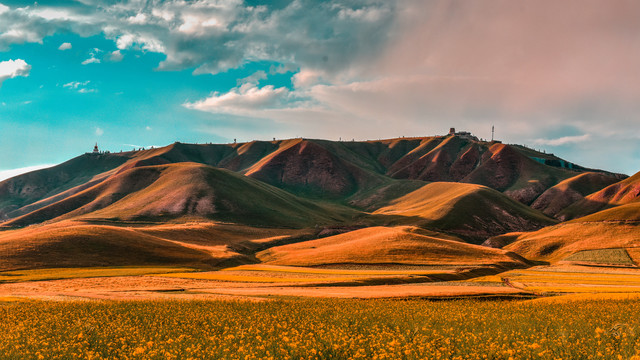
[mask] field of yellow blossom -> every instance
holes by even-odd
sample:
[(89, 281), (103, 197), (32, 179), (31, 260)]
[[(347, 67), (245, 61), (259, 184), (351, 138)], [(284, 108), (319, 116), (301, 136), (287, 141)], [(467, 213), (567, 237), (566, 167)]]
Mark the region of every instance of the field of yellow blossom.
[(2, 359), (201, 359), (535, 359), (640, 359), (640, 301), (628, 300), (583, 301), (562, 303), (472, 300), (440, 301), (410, 300), (405, 301), (312, 299), (296, 300), (281, 299), (261, 302), (239, 301), (137, 301), (109, 302), (0, 302), (0, 354)]

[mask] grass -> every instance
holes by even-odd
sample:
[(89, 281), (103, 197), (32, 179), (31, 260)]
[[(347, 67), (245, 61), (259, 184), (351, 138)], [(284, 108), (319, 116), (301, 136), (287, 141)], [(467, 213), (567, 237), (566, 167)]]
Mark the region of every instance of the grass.
[(4, 359), (110, 359), (114, 358), (143, 359), (482, 359), (640, 359), (640, 318), (629, 315), (640, 313), (640, 301), (620, 300), (549, 303), (530, 301), (487, 301), (469, 300), (448, 302), (360, 300), (282, 300), (262, 302), (184, 301), (108, 302), (10, 303), (0, 307), (0, 351)]
[(547, 270), (532, 270), (534, 269), (508, 271), (500, 274), (476, 278), (467, 281), (475, 283), (492, 283), (506, 279), (512, 286), (537, 293), (636, 293), (640, 292), (640, 272), (620, 273), (612, 272), (605, 269), (590, 270), (586, 268), (579, 271)]
[(139, 267), (114, 267), (70, 268), (57, 268), (29, 270), (20, 270), (0, 272), (0, 283), (8, 283), (34, 281), (80, 278), (105, 277), (126, 276), (134, 276), (156, 274), (164, 274), (176, 272), (184, 273), (196, 270), (190, 268), (180, 267), (160, 266), (156, 267), (152, 266), (143, 266)]
[(397, 227), (373, 227), (356, 230), (346, 233), (319, 239), (269, 248), (255, 255), (260, 261), (273, 265), (304, 266), (313, 266), (337, 264), (351, 264), (372, 265), (379, 264), (432, 265), (482, 265), (501, 264), (515, 268), (524, 266), (524, 261), (510, 256), (505, 251), (466, 243), (452, 236), (409, 226)]
[(259, 273), (257, 274), (250, 273), (232, 274), (221, 272), (205, 272), (201, 273), (180, 273), (162, 274), (163, 277), (170, 277), (192, 279), (210, 280), (230, 282), (259, 283), (305, 283), (328, 282), (339, 282), (350, 281), (360, 279), (357, 277), (299, 277), (291, 276), (285, 277), (265, 276)]
[(634, 265), (634, 263), (625, 249), (602, 249), (598, 250), (587, 250), (578, 252), (571, 255), (564, 259), (565, 261), (584, 262), (600, 264), (623, 265)]
[(280, 273), (293, 273), (316, 274), (339, 275), (423, 275), (438, 274), (443, 272), (443, 269), (415, 270), (406, 270), (402, 269), (398, 270), (364, 270), (342, 269), (313, 268), (307, 267), (281, 266), (275, 265), (253, 264), (255, 265), (243, 265), (231, 268), (224, 269), (220, 271), (256, 271)]

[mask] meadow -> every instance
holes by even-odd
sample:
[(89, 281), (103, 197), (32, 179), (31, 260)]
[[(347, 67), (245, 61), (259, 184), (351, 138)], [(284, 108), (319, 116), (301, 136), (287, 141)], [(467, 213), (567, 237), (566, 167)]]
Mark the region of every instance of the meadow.
[(187, 359), (191, 358), (252, 359), (585, 359), (640, 359), (640, 318), (634, 315), (640, 313), (640, 300), (581, 301), (561, 303), (522, 301), (457, 300), (453, 301), (395, 300), (281, 299), (266, 301), (187, 301), (13, 302), (8, 299), (0, 304), (0, 352), (3, 359)]

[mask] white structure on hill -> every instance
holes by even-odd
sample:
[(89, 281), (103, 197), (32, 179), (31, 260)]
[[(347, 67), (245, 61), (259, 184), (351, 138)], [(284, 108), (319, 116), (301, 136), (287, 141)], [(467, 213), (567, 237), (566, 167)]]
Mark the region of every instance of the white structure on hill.
[(479, 139), (471, 133), (469, 132), (464, 131), (456, 132), (455, 128), (450, 128), (449, 135), (452, 136), (457, 136), (464, 139), (470, 140), (479, 141)]

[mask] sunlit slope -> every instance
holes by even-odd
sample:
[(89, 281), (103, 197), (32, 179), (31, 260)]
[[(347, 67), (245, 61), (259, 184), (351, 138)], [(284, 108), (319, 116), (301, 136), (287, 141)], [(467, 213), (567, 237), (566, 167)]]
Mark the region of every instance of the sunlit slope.
[(356, 212), (347, 208), (336, 205), (329, 207), (306, 200), (264, 183), (229, 171), (195, 163), (181, 163), (165, 165), (136, 167), (117, 174), (103, 182), (68, 198), (6, 223), (9, 226), (22, 226), (54, 219), (59, 220), (78, 217), (104, 219), (162, 221), (187, 216), (196, 216), (211, 219), (248, 224), (272, 226), (305, 227), (343, 221), (345, 216), (355, 216)]
[(561, 260), (573, 253), (584, 250), (622, 248), (633, 248), (640, 247), (640, 203), (631, 203), (606, 210), (587, 216), (529, 233), (518, 234), (507, 241), (512, 243), (503, 248), (516, 252), (529, 259), (553, 261)]
[(583, 199), (588, 195), (596, 192), (606, 187), (619, 181), (619, 177), (609, 174), (603, 173), (587, 172), (573, 177), (563, 181), (545, 191), (530, 207), (541, 211), (547, 215), (553, 217), (572, 204)]
[(525, 264), (522, 259), (504, 251), (465, 243), (454, 237), (414, 227), (402, 226), (404, 227), (372, 227), (326, 238), (276, 247), (260, 252), (257, 256), (261, 261), (271, 264), (297, 266), (311, 266), (335, 264), (391, 264), (446, 265), (477, 265), (498, 264), (504, 266), (521, 266)]
[(393, 201), (388, 205), (377, 210), (373, 214), (395, 215), (404, 217), (398, 219), (398, 223), (412, 224), (457, 234), (472, 239), (484, 239), (490, 236), (512, 231), (518, 231), (538, 229), (556, 222), (541, 213), (526, 206), (492, 189), (483, 186), (471, 184), (444, 182), (437, 182), (428, 184), (412, 192)]
[(14, 219), (71, 198), (119, 174), (138, 168), (175, 164), (194, 163), (227, 169), (287, 191), (295, 195), (317, 200), (330, 200), (370, 211), (384, 205), (394, 197), (402, 196), (411, 191), (421, 182), (444, 181), (480, 184), (497, 190), (525, 204), (531, 204), (540, 194), (562, 181), (588, 170), (556, 157), (519, 146), (483, 141), (461, 136), (433, 136), (425, 137), (364, 141), (334, 141), (298, 138), (294, 139), (223, 144), (193, 144), (175, 143), (165, 147), (121, 153), (101, 154), (85, 154), (55, 167), (18, 176), (0, 183), (0, 221)]
[(88, 225), (76, 226), (65, 222), (65, 226), (46, 227), (0, 232), (0, 266), (1, 270), (65, 267), (86, 267), (101, 266), (195, 264), (205, 265), (211, 258), (206, 252), (186, 247), (128, 229), (122, 228)]
[(206, 268), (227, 265), (235, 265), (254, 261), (251, 255), (255, 249), (264, 248), (272, 242), (284, 241), (306, 235), (305, 231), (286, 229), (268, 229), (237, 225), (206, 222), (129, 227), (120, 227), (73, 221), (63, 221), (45, 226), (36, 226), (0, 232), (0, 270), (71, 267), (168, 265), (186, 265)]
[(0, 182), (0, 221), (9, 218), (25, 214), (30, 211), (19, 211), (22, 207), (68, 190), (91, 182), (102, 173), (113, 170), (130, 159), (126, 156), (119, 154), (103, 154), (99, 155), (83, 155), (56, 166), (23, 174)]
[(570, 219), (577, 218), (616, 206), (640, 201), (640, 172), (633, 176), (613, 184), (601, 190), (587, 196), (583, 199), (578, 201), (559, 213), (559, 217), (566, 219)]
[(575, 176), (575, 172), (562, 167), (551, 166), (543, 164), (533, 159), (532, 155), (543, 156), (543, 154), (524, 154), (522, 148), (505, 144), (497, 143), (489, 146), (480, 159), (478, 165), (460, 181), (464, 182), (483, 185), (499, 191), (525, 204), (530, 204), (547, 189), (568, 178)]

